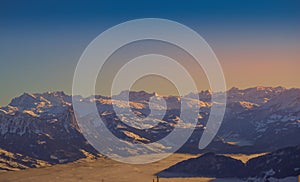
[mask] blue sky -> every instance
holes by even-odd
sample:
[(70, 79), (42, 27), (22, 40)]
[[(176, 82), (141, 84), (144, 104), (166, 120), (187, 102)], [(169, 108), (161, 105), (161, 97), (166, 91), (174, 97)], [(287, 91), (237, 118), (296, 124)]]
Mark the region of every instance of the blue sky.
[[(300, 63), (298, 54), (300, 41), (300, 1), (296, 0), (242, 1), (235, 0), (223, 1), (122, 1), (32, 1), (1, 1), (0, 10), (0, 84), (1, 90), (0, 105), (5, 105), (14, 97), (26, 92), (39, 92), (59, 90), (63, 90), (70, 94), (73, 74), (77, 62), (84, 48), (99, 34), (110, 27), (122, 22), (138, 18), (145, 18), (149, 17), (170, 19), (189, 26), (203, 36), (215, 51), (225, 69), (226, 78), (230, 86), (237, 86), (244, 87), (258, 85), (281, 85), (289, 87), (300, 87), (295, 70), (290, 69), (299, 67)], [(270, 69), (270, 73), (264, 75), (262, 70), (257, 72), (262, 74), (250, 81), (252, 74), (237, 76), (248, 64), (257, 66), (258, 60), (263, 62), (263, 69)], [(278, 67), (282, 68), (283, 75), (273, 80), (268, 77), (275, 77)], [(231, 65), (240, 65), (240, 68), (235, 67)], [(234, 64), (240, 60), (241, 64)], [(250, 59), (253, 54), (257, 55)]]

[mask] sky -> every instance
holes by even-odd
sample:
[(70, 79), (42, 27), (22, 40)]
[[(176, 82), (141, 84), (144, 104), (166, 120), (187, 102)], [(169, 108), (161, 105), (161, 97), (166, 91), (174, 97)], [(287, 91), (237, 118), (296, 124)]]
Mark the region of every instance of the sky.
[[(300, 65), (300, 0), (264, 0), (240, 1), (236, 0), (220, 1), (211, 0), (201, 1), (161, 1), (157, 0), (145, 1), (60, 1), (53, 0), (34, 1), (12, 1), (1, 1), (0, 12), (0, 86), (1, 90), (0, 99), (0, 105), (7, 105), (11, 99), (25, 92), (33, 93), (62, 90), (71, 95), (73, 75), (78, 61), (85, 48), (94, 38), (107, 29), (122, 22), (139, 18), (163, 18), (173, 20), (183, 24), (191, 28), (201, 35), (209, 44), (218, 58), (222, 66), (228, 88), (233, 87), (247, 88), (260, 85), (271, 86), (300, 87), (299, 71)], [(139, 83), (136, 89), (142, 89), (145, 84)], [(207, 89), (205, 84), (199, 89)]]

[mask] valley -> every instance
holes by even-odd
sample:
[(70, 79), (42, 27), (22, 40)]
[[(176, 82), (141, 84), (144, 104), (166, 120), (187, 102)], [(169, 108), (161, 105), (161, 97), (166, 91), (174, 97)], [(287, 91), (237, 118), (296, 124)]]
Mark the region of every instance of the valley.
[[(200, 155), (182, 154), (172, 154), (172, 155), (160, 161), (148, 164), (138, 165), (123, 164), (106, 158), (102, 158), (94, 160), (84, 159), (68, 164), (60, 164), (48, 167), (30, 169), (14, 172), (0, 172), (0, 182), (52, 182), (60, 181), (63, 182), (72, 182), (76, 181), (89, 182), (110, 182), (131, 182), (135, 181), (142, 182), (151, 182), (155, 178), (155, 174), (164, 169), (176, 163), (189, 158), (198, 156)], [(160, 178), (160, 182), (183, 182), (187, 181), (192, 182), (208, 182), (213, 180), (213, 178), (201, 178)], [(258, 155), (252, 155), (234, 154), (230, 156), (244, 161)]]

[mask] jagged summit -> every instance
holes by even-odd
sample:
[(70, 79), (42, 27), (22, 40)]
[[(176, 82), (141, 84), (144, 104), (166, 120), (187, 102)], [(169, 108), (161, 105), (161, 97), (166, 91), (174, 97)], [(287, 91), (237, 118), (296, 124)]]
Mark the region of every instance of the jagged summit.
[(28, 107), (34, 107), (34, 103), (36, 100), (36, 96), (33, 94), (32, 94), (25, 93), (20, 96), (13, 99), (12, 100), (9, 105), (12, 106)]
[(11, 106), (19, 106), (25, 108), (32, 107), (30, 108), (34, 107), (40, 103), (42, 103), (42, 102), (46, 105), (55, 105), (60, 104), (71, 103), (71, 96), (66, 95), (63, 91), (56, 91), (54, 92), (35, 93), (33, 94), (27, 93), (23, 93), (23, 94), (13, 99), (12, 100), (8, 105)]
[(264, 106), (265, 108), (276, 107), (279, 109), (288, 109), (297, 110), (300, 104), (300, 89), (296, 88), (290, 88), (292, 89), (285, 90), (285, 91), (280, 93), (277, 97), (271, 100)]

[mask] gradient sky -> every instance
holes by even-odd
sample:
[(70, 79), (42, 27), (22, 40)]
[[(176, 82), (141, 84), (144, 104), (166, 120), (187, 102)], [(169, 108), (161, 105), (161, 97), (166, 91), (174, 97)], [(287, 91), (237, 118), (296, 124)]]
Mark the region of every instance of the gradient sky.
[(179, 22), (188, 26), (196, 31), (205, 38), (215, 52), (223, 67), (228, 88), (234, 86), (243, 88), (260, 85), (271, 86), (300, 87), (299, 71), (300, 67), (300, 0), (274, 0), (264, 1), (260, 0), (244, 1), (233, 0), (223, 1), (144, 1), (109, 1), (105, 2), (97, 1), (68, 1), (64, 2), (52, 0), (36, 1), (12, 1), (1, 1), (0, 10), (0, 86), (1, 90), (0, 99), (0, 105), (5, 105), (13, 98), (25, 92), (40, 92), (62, 90), (70, 94), (71, 90), (73, 73), (79, 58), (85, 48), (95, 37), (108, 28), (125, 21), (140, 18), (165, 18)]

